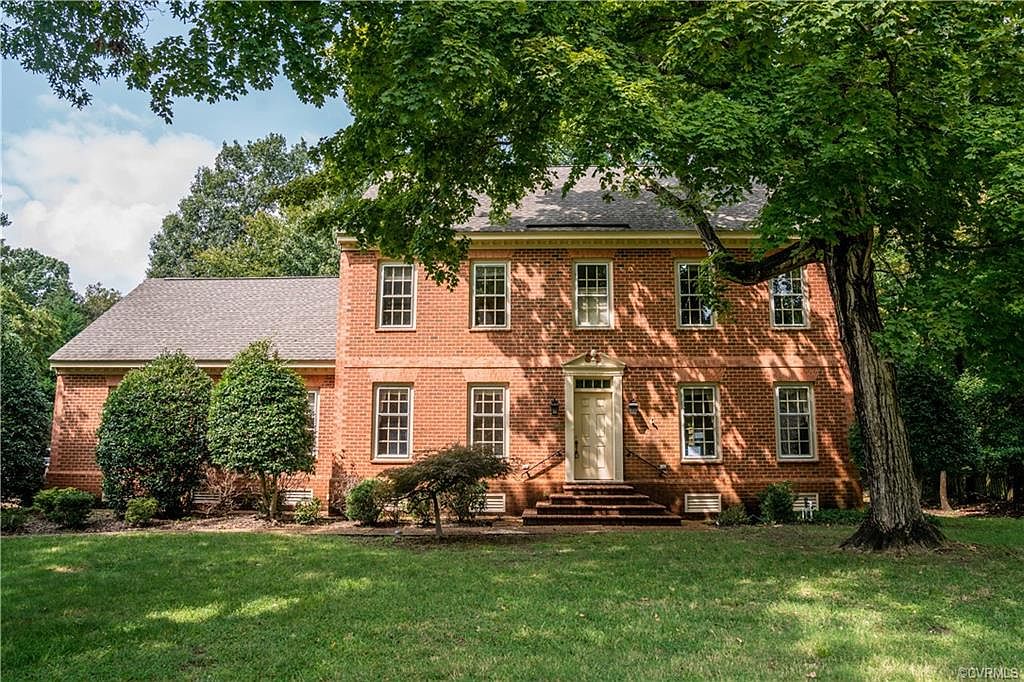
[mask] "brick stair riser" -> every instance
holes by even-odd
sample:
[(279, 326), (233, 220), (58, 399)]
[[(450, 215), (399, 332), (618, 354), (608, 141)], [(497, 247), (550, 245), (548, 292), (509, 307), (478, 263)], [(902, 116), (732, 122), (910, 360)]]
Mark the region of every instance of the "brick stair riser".
[(643, 495), (577, 495), (551, 494), (548, 500), (551, 504), (567, 506), (580, 505), (634, 505), (650, 503), (650, 498)]
[(532, 526), (539, 525), (625, 525), (648, 526), (654, 525), (675, 526), (680, 525), (680, 518), (669, 515), (649, 517), (648, 516), (533, 516), (523, 516), (524, 525)]
[(659, 515), (665, 513), (664, 507), (656, 505), (557, 505), (538, 503), (535, 508), (539, 515), (581, 515), (585, 514), (606, 515)]

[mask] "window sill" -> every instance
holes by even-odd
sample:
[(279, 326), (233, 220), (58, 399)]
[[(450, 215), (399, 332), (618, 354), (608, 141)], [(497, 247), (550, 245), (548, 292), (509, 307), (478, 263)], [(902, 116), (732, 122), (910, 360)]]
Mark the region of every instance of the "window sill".
[(479, 326), (475, 327), (470, 327), (468, 331), (471, 333), (501, 332), (508, 332), (512, 330), (510, 326), (493, 327)]
[(790, 457), (776, 457), (777, 463), (782, 464), (818, 463), (819, 459), (816, 454), (814, 457), (806, 457), (802, 458)]
[(407, 464), (412, 462), (414, 460), (410, 457), (405, 458), (375, 458), (371, 459), (371, 464)]
[(401, 332), (415, 332), (417, 328), (413, 327), (378, 327), (374, 330), (377, 332), (384, 332), (388, 333)]
[(798, 325), (776, 325), (774, 324), (770, 327), (775, 330), (785, 331), (788, 330), (805, 330), (810, 329), (810, 324)]
[(723, 459), (721, 456), (716, 458), (687, 458), (681, 459), (681, 464), (686, 465), (717, 464), (723, 464)]

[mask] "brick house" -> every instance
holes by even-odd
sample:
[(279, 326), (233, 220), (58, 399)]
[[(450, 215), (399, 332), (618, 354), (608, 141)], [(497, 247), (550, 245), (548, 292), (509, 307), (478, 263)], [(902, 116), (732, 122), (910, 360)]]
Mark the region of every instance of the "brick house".
[[(342, 236), (340, 277), (218, 280), (148, 280), (51, 358), (58, 375), (49, 484), (99, 489), (93, 450), (102, 401), (124, 372), (165, 350), (183, 349), (216, 376), (232, 355), (253, 340), (268, 336), (306, 380), (317, 415), (317, 467), (294, 495), (330, 496), (332, 479), (373, 476), (422, 452), (459, 441), (493, 448), (514, 460), (516, 475), (491, 484), (487, 510), (572, 522), (597, 514), (676, 518), (668, 513), (704, 514), (741, 501), (751, 504), (769, 482), (792, 480), (803, 504), (846, 507), (859, 503), (862, 494), (847, 448), (852, 396), (823, 269), (815, 264), (759, 286), (726, 285), (727, 313), (712, 315), (697, 291), (698, 264), (704, 253), (694, 230), (649, 197), (605, 199), (596, 179), (584, 178), (565, 198), (558, 189), (529, 195), (502, 226), (490, 224), (486, 202), (461, 230), (472, 242), (458, 287), (451, 291), (430, 282), (419, 265), (388, 260)], [(748, 228), (761, 203), (756, 196), (713, 216), (726, 244), (743, 249), (755, 238)]]

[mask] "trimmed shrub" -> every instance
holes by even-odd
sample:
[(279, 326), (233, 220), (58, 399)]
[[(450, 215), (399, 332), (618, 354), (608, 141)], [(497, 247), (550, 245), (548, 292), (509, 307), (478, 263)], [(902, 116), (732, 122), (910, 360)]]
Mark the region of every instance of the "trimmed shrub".
[(378, 479), (365, 479), (353, 487), (349, 492), (346, 498), (346, 514), (349, 519), (367, 525), (372, 525), (378, 523), (389, 495), (390, 487), (385, 481)]
[(791, 485), (789, 482), (769, 484), (759, 496), (760, 504), (760, 518), (765, 523), (790, 523), (796, 520), (796, 514), (793, 509), (796, 498)]
[(104, 476), (103, 485), (106, 502), (122, 517), (133, 498), (148, 497), (156, 500), (160, 512), (171, 517), (181, 516), (190, 495), (202, 483), (209, 458), (206, 441), (206, 418), (209, 408), (212, 381), (189, 357), (180, 352), (160, 356), (142, 368), (129, 372), (111, 392), (104, 406), (96, 453), (97, 462)]
[(295, 507), (293, 513), (293, 522), (303, 525), (310, 525), (315, 523), (319, 517), (322, 509), (322, 501), (315, 497), (310, 500), (298, 503)]
[(716, 520), (716, 525), (721, 526), (733, 526), (746, 525), (750, 523), (750, 518), (746, 510), (745, 506), (741, 504), (737, 504), (727, 508), (719, 514)]
[(0, 459), (0, 491), (4, 499), (16, 498), (25, 506), (32, 504), (33, 497), (43, 486), (45, 448), (49, 434), (49, 426), (52, 404), (40, 386), (40, 377), (21, 340), (5, 327), (0, 335), (0, 429), (2, 452)]
[(417, 524), (422, 527), (430, 527), (433, 523), (433, 516), (432, 501), (428, 496), (420, 494), (414, 494), (405, 500), (402, 506), (405, 513), (412, 517)]
[(0, 508), (0, 532), (6, 534), (15, 533), (21, 530), (27, 524), (29, 516), (28, 510), (16, 507)]
[(143, 526), (149, 523), (156, 514), (158, 510), (158, 501), (152, 497), (141, 497), (130, 500), (127, 504), (124, 515), (125, 524), (131, 527), (136, 527)]
[(473, 521), (479, 511), (483, 506), (488, 485), (483, 482), (479, 482), (456, 488), (441, 496), (441, 505), (453, 514), (459, 523), (467, 523)]
[(314, 466), (312, 420), (304, 382), (273, 350), (269, 340), (260, 340), (236, 355), (213, 390), (209, 409), (208, 436), (211, 459), (218, 466), (252, 476), (259, 481), (263, 510), (269, 519), (276, 519), (282, 477), (303, 472), (311, 473)]
[(81, 528), (85, 526), (92, 507), (96, 500), (92, 494), (72, 487), (47, 489), (40, 492), (35, 496), (34, 504), (36, 509), (47, 519), (63, 527), (74, 528)]
[(388, 470), (384, 475), (392, 482), (396, 499), (407, 499), (424, 496), (430, 500), (436, 533), (441, 536), (440, 500), (444, 495), (480, 484), (483, 479), (506, 476), (510, 470), (510, 464), (505, 458), (484, 450), (460, 445), (454, 445), (432, 453), (407, 466)]

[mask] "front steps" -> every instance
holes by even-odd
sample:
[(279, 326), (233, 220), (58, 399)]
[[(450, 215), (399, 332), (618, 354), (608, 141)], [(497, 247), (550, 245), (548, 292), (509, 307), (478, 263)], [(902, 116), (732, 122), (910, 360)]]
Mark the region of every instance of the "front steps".
[(680, 525), (681, 517), (671, 513), (663, 506), (652, 501), (648, 496), (638, 493), (631, 485), (616, 483), (589, 482), (585, 483), (567, 483), (562, 486), (563, 492), (550, 494), (547, 501), (538, 502), (534, 508), (525, 510), (522, 519), (524, 525)]

